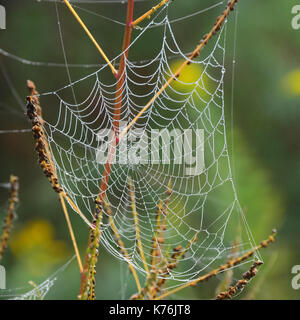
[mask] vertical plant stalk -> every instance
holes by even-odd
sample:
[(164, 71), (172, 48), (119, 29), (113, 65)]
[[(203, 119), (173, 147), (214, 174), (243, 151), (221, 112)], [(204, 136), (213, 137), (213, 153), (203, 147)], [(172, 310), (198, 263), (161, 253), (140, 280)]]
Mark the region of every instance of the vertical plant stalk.
[[(128, 57), (131, 40), (132, 30), (131, 23), (132, 25), (133, 18), (134, 0), (128, 0), (127, 9), (126, 24), (124, 34), (122, 50), (123, 54), (120, 61), (120, 66), (118, 72), (114, 74), (118, 81), (116, 87), (116, 98), (113, 119), (113, 126), (117, 137), (119, 129), (120, 113), (122, 105), (123, 94), (125, 78), (126, 61)], [(98, 195), (95, 201), (96, 205), (94, 217), (97, 221), (97, 209), (98, 211), (100, 206), (102, 211), (102, 205), (106, 202), (106, 193), (108, 186), (112, 163), (115, 156), (117, 141), (116, 139), (111, 139), (113, 140), (109, 147), (108, 154), (101, 180)], [(81, 275), (79, 298), (84, 299), (85, 297), (84, 291), (87, 287), (89, 282), (91, 281), (89, 272), (91, 260), (90, 257), (90, 251), (88, 247), (86, 255), (84, 269), (83, 273)], [(132, 265), (128, 262), (136, 282), (139, 290), (140, 290), (140, 284), (136, 273)], [(112, 215), (110, 218), (111, 226), (117, 238), (115, 226)], [(89, 238), (91, 238), (94, 231), (91, 229)], [(101, 234), (99, 234), (98, 243), (99, 243)], [(99, 228), (102, 226), (99, 223)]]
[(4, 253), (8, 246), (9, 236), (12, 229), (13, 223), (16, 217), (16, 206), (19, 201), (18, 197), (19, 187), (19, 181), (18, 177), (11, 175), (10, 180), (9, 205), (8, 203), (8, 206), (7, 215), (4, 221), (3, 233), (2, 234), (0, 242), (0, 261), (2, 260), (3, 256)]
[(84, 273), (83, 274), (87, 275), (86, 280), (80, 284), (83, 286), (79, 289), (81, 293), (79, 294), (78, 299), (83, 300), (95, 300), (95, 291), (96, 281), (95, 277), (96, 273), (96, 265), (98, 260), (98, 256), (99, 242), (101, 234), (101, 227), (102, 223), (103, 215), (102, 205), (96, 204), (95, 216), (94, 219), (93, 224), (95, 228), (90, 230), (90, 232), (87, 251), (85, 265)]
[(147, 262), (145, 257), (141, 239), (140, 232), (139, 221), (138, 214), (136, 210), (135, 195), (134, 189), (133, 182), (131, 177), (129, 177), (129, 189), (130, 197), (132, 212), (134, 220), (135, 225), (136, 237), (138, 248), (142, 261), (143, 261), (144, 269), (148, 276), (149, 276), (149, 270)]
[[(65, 202), (65, 196), (69, 202), (69, 197), (65, 194), (59, 183), (54, 163), (51, 154), (50, 149), (43, 126), (44, 125), (44, 121), (42, 117), (42, 110), (38, 96), (37, 98), (38, 92), (36, 89), (35, 85), (32, 81), (28, 80), (27, 82), (27, 86), (30, 92), (30, 95), (27, 99), (28, 102), (27, 107), (27, 115), (30, 120), (32, 124), (33, 137), (36, 143), (35, 149), (39, 157), (39, 162), (42, 168), (45, 175), (49, 180), (53, 189), (58, 193), (66, 221), (77, 259), (78, 265), (81, 274), (83, 272), (83, 268), (77, 244), (71, 223)], [(82, 216), (86, 221), (86, 218), (81, 214), (78, 215)]]
[(127, 13), (125, 31), (124, 33), (122, 51), (123, 53), (121, 57), (119, 69), (117, 75), (118, 82), (116, 86), (116, 91), (114, 111), (113, 118), (113, 129), (116, 136), (113, 140), (109, 147), (107, 160), (104, 166), (104, 170), (100, 186), (100, 197), (102, 201), (104, 201), (106, 193), (108, 186), (111, 169), (114, 157), (115, 157), (116, 147), (118, 143), (119, 126), (121, 107), (122, 109), (122, 103), (124, 92), (124, 86), (126, 75), (126, 62), (128, 58), (129, 53), (129, 49), (131, 41), (132, 31), (133, 12), (134, 6), (134, 0), (128, 0)]

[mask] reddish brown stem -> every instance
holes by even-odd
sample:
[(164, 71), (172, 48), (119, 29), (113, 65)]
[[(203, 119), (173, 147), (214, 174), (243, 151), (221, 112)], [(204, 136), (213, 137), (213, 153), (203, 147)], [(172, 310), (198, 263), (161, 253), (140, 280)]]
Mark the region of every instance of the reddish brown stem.
[[(125, 80), (125, 75), (126, 61), (128, 57), (131, 40), (132, 30), (131, 23), (132, 25), (133, 18), (134, 0), (128, 0), (127, 11), (126, 23), (123, 42), (122, 53), (119, 70), (116, 76), (118, 82), (116, 88), (116, 97), (114, 113), (113, 122), (113, 126), (117, 137), (119, 129), (120, 112), (122, 104), (123, 94), (123, 87)], [(98, 203), (104, 203), (106, 193), (108, 185), (112, 164), (115, 154), (117, 142), (118, 141), (114, 140), (113, 141), (109, 148), (108, 157), (105, 164), (100, 186), (97, 202)], [(88, 252), (85, 261), (84, 271), (81, 275), (80, 296), (83, 293), (88, 276)], [(97, 210), (98, 205), (97, 203), (96, 210)], [(96, 218), (96, 211), (94, 215)], [(91, 229), (90, 232), (94, 232)], [(121, 94), (118, 92), (121, 91)]]
[(104, 201), (111, 171), (112, 164), (115, 154), (117, 143), (118, 145), (117, 137), (119, 133), (119, 128), (120, 114), (122, 105), (123, 93), (123, 88), (125, 80), (125, 75), (126, 61), (128, 57), (131, 40), (132, 32), (133, 13), (134, 5), (134, 0), (128, 0), (126, 23), (123, 41), (122, 52), (123, 53), (121, 57), (119, 71), (118, 69), (117, 79), (119, 80), (116, 87), (116, 98), (114, 110), (113, 125), (114, 130), (116, 137), (111, 145), (110, 144), (107, 161), (104, 167), (104, 170), (100, 186), (100, 193), (99, 195), (101, 200)]

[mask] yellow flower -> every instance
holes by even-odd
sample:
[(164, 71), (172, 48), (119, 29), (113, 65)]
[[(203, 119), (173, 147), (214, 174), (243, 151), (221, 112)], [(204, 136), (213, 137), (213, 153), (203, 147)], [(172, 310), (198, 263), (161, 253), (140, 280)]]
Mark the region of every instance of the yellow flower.
[(290, 72), (284, 77), (282, 82), (284, 90), (289, 94), (289, 95), (294, 96), (300, 95), (300, 69), (297, 69)]
[[(209, 67), (202, 64), (192, 63), (183, 68), (179, 75), (178, 79), (172, 82), (171, 87), (178, 92), (182, 94), (188, 94), (194, 90), (194, 93), (192, 94), (194, 101), (209, 101), (212, 95), (216, 89), (219, 83), (218, 81), (214, 81), (208, 76), (208, 72), (213, 74), (216, 79), (220, 78), (220, 70), (208, 71)], [(182, 64), (185, 60), (178, 60), (171, 64), (171, 72), (174, 74)], [(177, 97), (180, 99), (180, 96)]]
[(18, 232), (11, 240), (11, 250), (14, 255), (25, 263), (27, 269), (34, 274), (38, 274), (52, 268), (56, 264), (61, 263), (66, 257), (68, 252), (66, 244), (63, 241), (55, 240), (55, 235), (53, 226), (47, 220), (37, 220), (29, 223)]

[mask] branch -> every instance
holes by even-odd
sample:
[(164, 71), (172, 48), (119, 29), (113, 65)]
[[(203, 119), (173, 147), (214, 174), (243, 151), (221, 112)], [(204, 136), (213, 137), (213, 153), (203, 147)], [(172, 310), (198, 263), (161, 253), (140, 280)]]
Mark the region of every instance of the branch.
[(134, 27), (135, 27), (141, 22), (147, 18), (150, 19), (151, 15), (154, 13), (160, 8), (168, 2), (171, 0), (162, 0), (159, 4), (153, 7), (148, 11), (133, 22), (132, 22), (131, 26)]

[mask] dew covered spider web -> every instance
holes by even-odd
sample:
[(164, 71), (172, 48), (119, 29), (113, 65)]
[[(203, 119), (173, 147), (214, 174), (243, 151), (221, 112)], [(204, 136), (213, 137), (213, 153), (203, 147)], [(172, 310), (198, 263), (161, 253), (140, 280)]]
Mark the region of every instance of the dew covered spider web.
[(52, 275), (42, 282), (37, 284), (31, 281), (30, 280), (28, 286), (19, 287), (19, 288), (0, 290), (0, 299), (11, 300), (44, 300), (46, 296), (55, 284), (57, 280), (60, 280), (60, 277), (70, 264), (75, 258), (75, 255), (71, 259), (53, 273)]
[[(201, 52), (200, 56), (193, 60), (176, 80), (154, 100), (150, 107), (143, 113), (116, 147), (106, 194), (115, 225), (128, 255), (124, 257), (110, 222), (108, 212), (104, 210), (102, 225), (101, 244), (113, 256), (134, 266), (141, 276), (146, 274), (144, 263), (138, 248), (136, 222), (134, 218), (129, 184), (132, 179), (141, 242), (148, 267), (153, 267), (152, 251), (154, 241), (160, 253), (153, 266), (160, 269), (162, 263), (171, 257), (175, 248), (191, 247), (175, 269), (169, 269), (165, 277), (171, 280), (168, 285), (172, 287), (195, 279), (230, 259), (253, 248), (254, 244), (246, 219), (239, 203), (232, 175), (226, 131), (225, 108), (226, 43), (229, 36), (226, 22), (219, 32)], [(177, 4), (168, 3), (135, 33), (130, 48), (130, 52), (145, 44), (142, 39), (155, 31), (156, 43), (160, 43), (159, 47), (153, 48), (153, 55), (149, 60), (132, 61), (129, 55), (124, 72), (125, 82), (121, 89), (116, 91), (118, 81), (112, 76), (108, 65), (103, 65), (96, 71), (61, 88), (40, 94), (40, 100), (43, 108), (44, 126), (60, 184), (70, 198), (87, 218), (92, 221), (108, 149), (114, 136), (107, 134), (115, 131), (114, 114), (119, 107), (120, 119), (120, 132), (127, 126), (176, 71), (180, 64), (188, 58), (189, 53), (183, 53), (172, 27), (176, 20), (169, 17), (169, 6)], [(167, 201), (162, 244), (156, 236), (158, 203)], [(26, 64), (34, 63), (10, 54), (1, 49), (2, 54)], [(213, 8), (217, 12), (226, 3), (221, 2), (211, 7), (197, 11), (201, 13)], [(58, 23), (62, 17), (59, 5), (55, 3)], [(123, 98), (120, 108), (116, 103), (116, 96)], [(122, 53), (111, 61), (117, 66)], [(200, 38), (204, 32), (194, 27)], [(67, 71), (73, 66), (66, 63)], [(61, 66), (50, 62), (49, 66)], [(171, 195), (166, 194), (171, 188)], [(190, 48), (195, 48), (194, 42)]]

